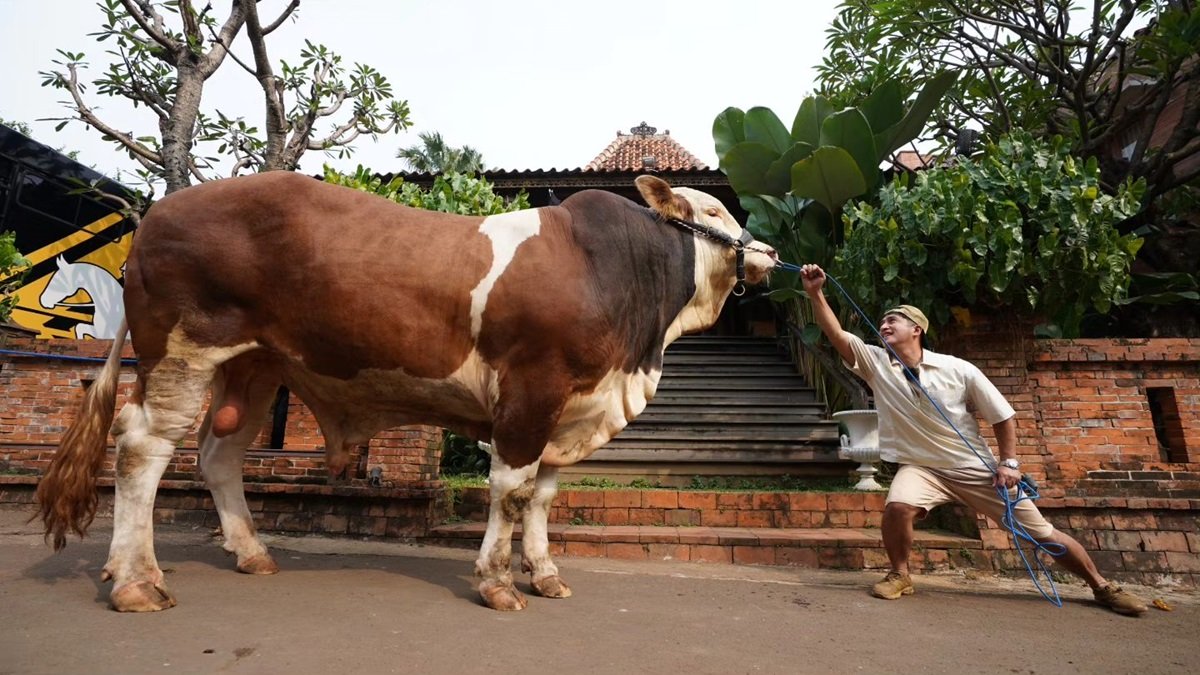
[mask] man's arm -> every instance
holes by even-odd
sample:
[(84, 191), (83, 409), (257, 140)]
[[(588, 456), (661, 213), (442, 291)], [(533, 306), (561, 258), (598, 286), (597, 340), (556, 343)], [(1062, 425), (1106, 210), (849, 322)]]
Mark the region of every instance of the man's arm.
[(818, 326), (841, 357), (849, 364), (855, 364), (856, 358), (851, 346), (849, 334), (843, 330), (835, 314), (824, 296), (822, 289), (827, 278), (824, 272), (818, 265), (811, 264), (801, 267), (801, 275), (804, 288), (810, 299), (813, 310), (814, 318)]
[[(995, 436), (997, 442), (1000, 460), (1016, 459), (1016, 425), (1014, 416), (993, 425)], [(1021, 477), (1020, 470), (998, 465), (994, 485), (998, 486), (1002, 484), (1006, 487), (1014, 487)]]

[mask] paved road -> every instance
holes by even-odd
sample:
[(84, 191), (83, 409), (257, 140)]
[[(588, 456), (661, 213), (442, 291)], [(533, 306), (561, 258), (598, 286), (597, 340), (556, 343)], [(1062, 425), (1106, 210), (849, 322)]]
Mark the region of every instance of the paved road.
[(21, 673), (356, 673), (688, 673), (1200, 673), (1200, 594), (1139, 588), (1147, 597), (1164, 597), (1174, 608), (1131, 619), (1098, 608), (1081, 585), (1063, 588), (1069, 600), (1061, 610), (1040, 599), (1027, 580), (969, 579), (954, 575), (921, 577), (916, 595), (893, 602), (872, 599), (864, 590), (877, 574), (683, 563), (565, 559), (558, 561), (576, 596), (566, 600), (533, 599), (524, 613), (498, 613), (481, 607), (471, 585), (471, 551), (321, 538), (270, 537), (283, 573), (272, 577), (241, 576), (204, 530), (160, 526), (158, 555), (181, 605), (158, 614), (126, 615), (107, 610), (108, 585), (97, 581), (111, 531), (109, 521), (98, 519), (90, 538), (53, 555), (22, 511), (0, 510), (0, 674)]

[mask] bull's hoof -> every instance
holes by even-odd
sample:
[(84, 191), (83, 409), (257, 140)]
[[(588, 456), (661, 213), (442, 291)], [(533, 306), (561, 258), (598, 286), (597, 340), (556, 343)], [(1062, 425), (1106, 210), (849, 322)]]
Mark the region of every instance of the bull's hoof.
[(510, 584), (506, 585), (496, 581), (483, 581), (479, 587), (479, 591), (485, 605), (492, 609), (499, 611), (518, 611), (526, 608), (527, 604), (526, 598)]
[(551, 598), (566, 598), (571, 596), (572, 592), (569, 586), (557, 574), (539, 579), (535, 579), (531, 581), (531, 585), (535, 592), (542, 597)]
[(238, 562), (237, 569), (241, 573), (257, 575), (270, 575), (278, 573), (279, 567), (271, 556), (267, 553), (259, 554)]
[(114, 588), (110, 595), (110, 601), (113, 609), (120, 612), (146, 612), (161, 611), (176, 605), (176, 598), (162, 585), (156, 585), (147, 580), (133, 582)]

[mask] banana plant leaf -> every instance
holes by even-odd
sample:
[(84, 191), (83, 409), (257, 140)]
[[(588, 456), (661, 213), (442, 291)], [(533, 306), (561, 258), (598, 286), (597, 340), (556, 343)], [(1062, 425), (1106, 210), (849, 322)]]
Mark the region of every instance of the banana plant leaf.
[(823, 96), (810, 96), (803, 101), (793, 122), (791, 133), (793, 141), (806, 143), (814, 147), (820, 146), (821, 127), (824, 121), (833, 111), (831, 105)]
[(811, 156), (796, 163), (792, 168), (792, 190), (795, 195), (813, 199), (822, 205), (831, 213), (838, 213), (846, 201), (867, 191), (866, 182), (854, 158), (845, 149), (838, 147), (820, 147), (815, 150)]
[(729, 107), (717, 116), (713, 124), (712, 132), (717, 156), (721, 158), (735, 145), (745, 141), (744, 123), (745, 113), (736, 107)]
[(793, 145), (793, 141), (789, 132), (773, 111), (764, 107), (755, 107), (746, 112), (744, 122), (745, 137), (747, 142), (760, 143), (770, 148), (780, 155), (788, 151)]
[(865, 181), (868, 190), (874, 187), (879, 179), (879, 164), (881, 160), (876, 148), (870, 124), (864, 114), (856, 108), (849, 108), (828, 116), (822, 124), (821, 145), (844, 148), (854, 159)]
[(888, 155), (917, 137), (931, 114), (944, 95), (957, 79), (958, 73), (951, 71), (944, 71), (927, 81), (911, 107), (901, 121), (881, 134), (887, 140), (880, 146), (884, 148), (883, 157)]
[(731, 186), (738, 194), (771, 194), (771, 188), (767, 180), (767, 173), (772, 164), (780, 158), (780, 153), (761, 143), (747, 141), (732, 146), (720, 161), (720, 168), (728, 176)]

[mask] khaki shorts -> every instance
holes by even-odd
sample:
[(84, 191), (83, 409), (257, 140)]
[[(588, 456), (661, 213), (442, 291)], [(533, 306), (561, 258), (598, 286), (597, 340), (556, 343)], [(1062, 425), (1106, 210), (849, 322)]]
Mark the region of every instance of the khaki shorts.
[[(1002, 526), (1005, 507), (992, 483), (992, 472), (984, 466), (948, 469), (936, 469), (911, 465), (902, 465), (893, 480), (886, 501), (901, 503), (925, 509), (927, 513), (935, 507), (950, 502), (962, 503)], [(1049, 539), (1055, 529), (1042, 515), (1031, 500), (1022, 500), (1013, 510), (1018, 521), (1030, 535), (1039, 540)], [(1009, 490), (1011, 498), (1016, 496), (1016, 487)]]

